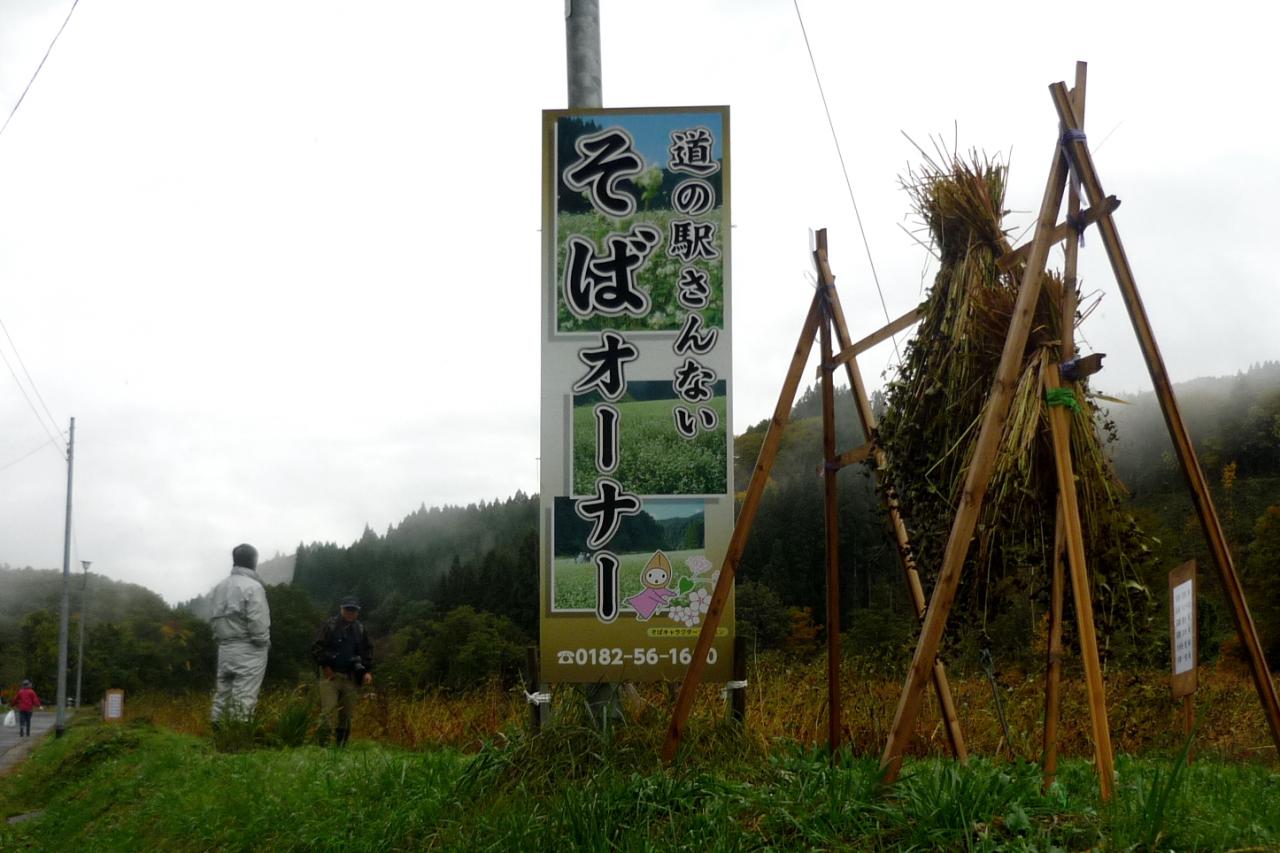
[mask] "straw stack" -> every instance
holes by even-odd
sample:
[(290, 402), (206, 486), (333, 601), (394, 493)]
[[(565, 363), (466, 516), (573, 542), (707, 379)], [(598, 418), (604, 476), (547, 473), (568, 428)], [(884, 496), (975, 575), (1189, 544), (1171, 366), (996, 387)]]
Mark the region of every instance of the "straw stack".
[[(939, 270), (922, 309), (923, 315), (896, 379), (887, 387), (887, 409), (878, 432), (927, 585), (936, 576), (984, 407), (1003, 348), (1023, 267), (1002, 271), (996, 262), (1010, 248), (1003, 225), (1006, 167), (973, 154), (967, 162), (956, 157), (945, 167), (930, 159), (902, 180), (938, 254)], [(1062, 335), (1059, 304), (1064, 286), (1060, 274), (1046, 273), (995, 468), (953, 613), (981, 630), (983, 645), (1023, 647), (1042, 623), (1054, 542), (1056, 483), (1041, 370), (1058, 358)], [(1128, 513), (1104, 447), (1103, 433), (1109, 428), (1082, 383), (1075, 388), (1081, 411), (1072, 413), (1072, 450), (1102, 650), (1131, 649), (1151, 616), (1152, 597), (1143, 580), (1153, 575), (1149, 542)]]

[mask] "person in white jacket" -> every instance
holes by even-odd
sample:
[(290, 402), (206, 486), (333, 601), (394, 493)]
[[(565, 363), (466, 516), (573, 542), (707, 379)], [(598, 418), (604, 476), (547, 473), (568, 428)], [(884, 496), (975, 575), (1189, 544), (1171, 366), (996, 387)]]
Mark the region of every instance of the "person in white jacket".
[(253, 713), (266, 669), (269, 649), (270, 615), (264, 586), (256, 571), (257, 551), (251, 545), (242, 544), (232, 549), (233, 567), (230, 575), (216, 586), (212, 593), (212, 630), (218, 645), (216, 680), (211, 716), (215, 731), (224, 716), (233, 719), (246, 719)]

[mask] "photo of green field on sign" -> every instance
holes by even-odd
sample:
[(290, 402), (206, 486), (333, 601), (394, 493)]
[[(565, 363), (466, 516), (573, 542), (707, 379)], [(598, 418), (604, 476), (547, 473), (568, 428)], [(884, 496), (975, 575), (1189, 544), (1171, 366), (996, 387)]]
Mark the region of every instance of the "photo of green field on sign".
[[(628, 393), (619, 401), (611, 404), (619, 413), (618, 467), (609, 475), (620, 483), (625, 491), (638, 495), (719, 495), (727, 492), (726, 408), (725, 383), (720, 381), (713, 384), (714, 396), (704, 405), (716, 413), (716, 425), (709, 429), (699, 428), (695, 437), (687, 438), (678, 433), (673, 409), (682, 403), (668, 381), (634, 381), (628, 384)], [(575, 396), (573, 414), (573, 493), (579, 495), (594, 493), (598, 470), (596, 462), (597, 446), (594, 406), (602, 400), (595, 393)]]
[[(717, 573), (705, 553), (705, 506), (701, 500), (646, 500), (640, 514), (624, 518), (608, 550), (619, 558), (618, 593), (623, 618), (654, 619), (657, 623), (697, 626), (706, 610)], [(554, 500), (554, 563), (552, 583), (552, 612), (593, 611), (597, 600), (597, 569), (586, 543), (592, 524), (577, 514), (572, 497)]]

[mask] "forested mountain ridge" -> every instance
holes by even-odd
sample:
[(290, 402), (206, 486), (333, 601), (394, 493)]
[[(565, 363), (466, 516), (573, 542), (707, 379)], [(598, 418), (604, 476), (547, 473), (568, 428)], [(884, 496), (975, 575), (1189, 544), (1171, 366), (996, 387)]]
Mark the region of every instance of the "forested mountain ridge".
[[(69, 590), (72, 667), (74, 671), (81, 614), (86, 612), (85, 671), (84, 690), (96, 699), (107, 685), (132, 689), (144, 683), (168, 682), (184, 686), (198, 682), (205, 671), (199, 662), (208, 657), (213, 642), (206, 626), (185, 611), (169, 607), (158, 594), (140, 585), (116, 581), (97, 573), (72, 575)], [(45, 701), (52, 704), (58, 652), (58, 639), (63, 580), (61, 569), (13, 568), (0, 563), (0, 637), (0, 691), (8, 694), (22, 678), (32, 677)]]
[[(363, 596), (369, 621), (382, 632), (391, 633), (409, 622), (465, 605), (509, 619), (527, 640), (536, 637), (538, 497), (517, 493), (513, 498), (461, 507), (419, 508), (381, 536), (369, 529), (349, 547), (320, 542), (298, 548), (296, 582), (325, 610), (345, 593)], [(805, 390), (796, 401), (739, 569), (740, 616), (755, 622), (765, 621), (761, 609), (809, 608), (820, 624), (825, 594), (822, 505), (820, 396), (816, 387)], [(1280, 429), (1280, 363), (1266, 363), (1234, 377), (1198, 379), (1175, 388), (1206, 473), (1221, 493), (1223, 471), (1235, 463), (1229, 490), (1217, 496), (1244, 565), (1259, 516), (1280, 498), (1273, 472), (1280, 471), (1280, 440), (1267, 444), (1265, 425)], [(880, 645), (907, 640), (913, 631), (896, 556), (865, 466), (853, 466), (840, 473), (842, 600), (845, 630)], [(1152, 394), (1136, 395), (1130, 405), (1106, 404), (1118, 436), (1111, 446), (1117, 472), (1126, 483), (1135, 483), (1133, 511), (1161, 544), (1163, 569), (1204, 550), (1197, 526), (1186, 524), (1190, 507), (1180, 474), (1174, 466), (1166, 429)], [(736, 438), (735, 488), (740, 496), (747, 487), (769, 421), (761, 421)], [(836, 394), (838, 450), (850, 449), (863, 442), (849, 391), (842, 387)], [(1007, 642), (1010, 654), (1026, 649), (1034, 607), (1020, 625), (989, 625), (987, 643)], [(1160, 596), (1159, 578), (1147, 578), (1153, 595)], [(765, 640), (779, 643), (776, 630)]]
[[(1258, 364), (1232, 377), (1204, 378), (1174, 385), (1180, 413), (1195, 444), (1199, 461), (1208, 476), (1220, 475), (1223, 467), (1235, 463), (1237, 477), (1280, 477), (1280, 360)], [(1122, 397), (1127, 403), (1107, 406), (1117, 432), (1112, 454), (1118, 475), (1134, 494), (1180, 487), (1181, 481), (1163, 417), (1153, 391)]]
[[(263, 563), (264, 574), (282, 578), (292, 560), (292, 586), (269, 586), (274, 625), (271, 670), (280, 684), (307, 670), (307, 647), (320, 618), (345, 595), (361, 596), (387, 684), (415, 689), (437, 685), (459, 687), (498, 672), (511, 673), (523, 656), (522, 645), (537, 639), (539, 498), (518, 492), (509, 498), (465, 506), (419, 507), (381, 535), (368, 528), (350, 545), (315, 542)], [(1229, 537), (1273, 666), (1280, 662), (1280, 363), (1269, 362), (1233, 377), (1194, 380), (1174, 388)], [(787, 644), (820, 633), (825, 599), (820, 400), (816, 389), (807, 389), (796, 403), (739, 568), (737, 608), (740, 630), (763, 646)], [(147, 589), (90, 576), (86, 686), (202, 687), (212, 675), (212, 644), (207, 625), (187, 606), (171, 608)], [(1160, 573), (1193, 556), (1202, 560), (1202, 656), (1209, 658), (1233, 632), (1154, 397), (1137, 394), (1129, 405), (1106, 404), (1118, 438), (1110, 445), (1119, 477), (1132, 487), (1131, 511), (1158, 542)], [(851, 466), (840, 473), (841, 622), (847, 650), (895, 666), (908, 659), (915, 631), (895, 552), (865, 466)], [(0, 687), (26, 673), (49, 683), (56, 668), (56, 616), (61, 593), (61, 571), (0, 568), (0, 599), (10, 606), (0, 613)], [(985, 631), (952, 631), (948, 659), (960, 667), (975, 660), (982, 644), (1000, 661), (1039, 666), (1043, 611), (1034, 606), (1015, 620), (987, 626)], [(737, 436), (735, 474), (738, 495), (746, 489), (768, 424), (765, 420)], [(847, 388), (837, 392), (838, 450), (863, 443)], [(1145, 630), (1157, 658), (1165, 635), (1161, 612)], [(1155, 600), (1164, 601), (1163, 576), (1146, 578)], [(72, 631), (79, 613), (78, 580), (73, 579)], [(662, 536), (676, 536), (676, 519), (666, 522)], [(957, 613), (952, 624), (973, 624)]]
[(348, 547), (326, 542), (300, 545), (295, 555), (294, 585), (305, 590), (322, 610), (331, 610), (344, 595), (354, 595), (361, 599), (366, 619), (376, 630), (391, 631), (405, 621), (405, 607), (421, 614), (425, 605), (446, 609), (464, 603), (507, 617), (528, 631), (536, 628), (537, 572), (537, 497), (518, 492), (509, 499), (463, 506), (420, 507), (380, 536), (367, 526), (361, 538)]

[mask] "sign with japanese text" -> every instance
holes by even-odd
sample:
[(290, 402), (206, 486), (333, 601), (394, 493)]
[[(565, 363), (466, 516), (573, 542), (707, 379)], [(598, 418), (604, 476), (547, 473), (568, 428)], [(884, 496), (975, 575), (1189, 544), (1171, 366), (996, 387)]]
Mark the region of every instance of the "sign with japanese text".
[(1185, 696), (1195, 692), (1197, 685), (1197, 623), (1195, 585), (1196, 561), (1189, 561), (1171, 572), (1169, 576), (1170, 600), (1170, 634), (1172, 670), (1171, 685), (1173, 697)]
[[(565, 682), (680, 680), (687, 668), (733, 528), (729, 250), (728, 107), (544, 111), (540, 505), (540, 667), (543, 680)], [(733, 627), (731, 599), (709, 655), (708, 679), (729, 678)]]
[(115, 689), (106, 690), (102, 706), (104, 721), (118, 721), (123, 719), (124, 709), (124, 694), (123, 690)]

